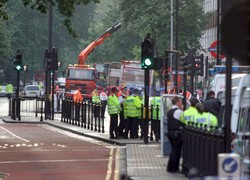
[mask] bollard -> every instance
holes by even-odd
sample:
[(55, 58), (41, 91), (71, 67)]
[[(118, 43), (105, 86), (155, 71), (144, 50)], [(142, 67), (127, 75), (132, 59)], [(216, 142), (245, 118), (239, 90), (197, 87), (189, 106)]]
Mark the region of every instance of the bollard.
[(9, 102), (8, 115), (9, 116), (11, 116), (12, 112), (11, 113), (12, 103), (12, 96), (10, 96), (12, 95), (8, 96)]
[(12, 119), (15, 120), (16, 120), (16, 100), (14, 97), (12, 100)]

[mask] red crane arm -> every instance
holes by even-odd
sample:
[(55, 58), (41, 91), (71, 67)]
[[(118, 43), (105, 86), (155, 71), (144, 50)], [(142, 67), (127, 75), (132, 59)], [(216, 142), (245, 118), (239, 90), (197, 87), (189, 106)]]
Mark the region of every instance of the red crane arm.
[(115, 32), (121, 27), (121, 23), (119, 22), (116, 23), (105, 31), (105, 32), (96, 38), (81, 52), (78, 57), (78, 64), (80, 65), (84, 65), (89, 55), (95, 48), (103, 43), (105, 39), (106, 39), (111, 36), (111, 34)]

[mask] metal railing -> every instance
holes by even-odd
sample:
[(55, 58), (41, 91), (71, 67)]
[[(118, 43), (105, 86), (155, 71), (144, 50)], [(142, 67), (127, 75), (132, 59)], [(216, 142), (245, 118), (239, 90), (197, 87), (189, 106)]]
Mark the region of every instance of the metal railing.
[(67, 98), (62, 100), (62, 105), (61, 122), (77, 126), (82, 127), (86, 129), (92, 130), (104, 133), (105, 132), (104, 121), (104, 117), (101, 112), (102, 107), (101, 103), (95, 103), (88, 101), (79, 102), (75, 102), (71, 99)]
[(217, 158), (218, 154), (224, 152), (224, 134), (215, 127), (209, 126), (203, 126), (199, 124), (195, 123), (189, 123), (189, 125), (184, 127), (182, 131), (183, 135), (183, 171), (187, 174), (190, 169), (195, 168), (198, 170), (200, 176), (212, 176), (217, 175)]

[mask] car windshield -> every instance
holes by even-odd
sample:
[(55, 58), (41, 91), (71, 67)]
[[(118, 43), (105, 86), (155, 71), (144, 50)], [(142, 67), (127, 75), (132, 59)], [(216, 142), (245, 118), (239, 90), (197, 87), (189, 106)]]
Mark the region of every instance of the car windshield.
[(94, 80), (94, 70), (78, 69), (69, 69), (68, 74), (68, 79), (85, 80)]
[(33, 91), (38, 91), (39, 89), (39, 87), (37, 86), (28, 86), (27, 85), (26, 90)]

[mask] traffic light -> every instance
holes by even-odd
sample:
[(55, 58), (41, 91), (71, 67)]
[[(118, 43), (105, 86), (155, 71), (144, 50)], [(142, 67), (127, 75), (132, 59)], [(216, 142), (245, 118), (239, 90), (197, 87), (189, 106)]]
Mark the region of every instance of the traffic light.
[(16, 54), (16, 57), (14, 61), (14, 66), (15, 70), (20, 71), (22, 68), (22, 54), (19, 49)]
[(188, 67), (188, 63), (189, 65), (188, 60), (188, 56), (180, 56), (179, 61), (180, 69), (181, 71), (186, 72)]
[(46, 49), (44, 55), (45, 69), (45, 70), (50, 71), (48, 70), (52, 70), (52, 61), (50, 53), (49, 54), (48, 49)]
[(143, 69), (153, 69), (154, 67), (154, 44), (153, 40), (149, 37), (146, 37), (142, 43), (141, 46), (141, 65)]
[(195, 75), (203, 76), (204, 74), (204, 58), (203, 54), (202, 54), (198, 56), (194, 56), (195, 68)]
[(58, 54), (56, 49), (54, 47), (52, 50), (52, 69), (54, 70), (58, 70)]

